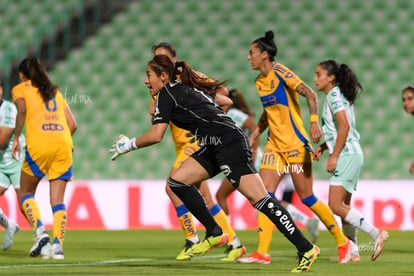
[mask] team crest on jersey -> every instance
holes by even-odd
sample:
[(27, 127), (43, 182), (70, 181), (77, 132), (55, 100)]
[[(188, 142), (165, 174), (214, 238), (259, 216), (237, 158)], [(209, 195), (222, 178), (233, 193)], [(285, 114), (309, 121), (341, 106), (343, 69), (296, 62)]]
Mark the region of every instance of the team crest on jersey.
[(285, 75), (285, 78), (293, 78), (295, 75), (293, 73), (289, 72), (288, 71)]

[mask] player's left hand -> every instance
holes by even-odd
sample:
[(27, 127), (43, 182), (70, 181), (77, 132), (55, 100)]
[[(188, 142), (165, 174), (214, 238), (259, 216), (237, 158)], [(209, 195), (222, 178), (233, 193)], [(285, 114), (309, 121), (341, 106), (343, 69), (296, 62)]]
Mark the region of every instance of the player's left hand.
[(321, 130), (317, 122), (315, 123), (311, 123), (310, 126), (310, 137), (313, 143), (318, 144), (322, 135)]
[(135, 141), (136, 139), (135, 137), (131, 139), (124, 135), (119, 135), (119, 136), (116, 142), (114, 143), (109, 151), (109, 152), (114, 154), (110, 157), (113, 162), (119, 156), (137, 148)]

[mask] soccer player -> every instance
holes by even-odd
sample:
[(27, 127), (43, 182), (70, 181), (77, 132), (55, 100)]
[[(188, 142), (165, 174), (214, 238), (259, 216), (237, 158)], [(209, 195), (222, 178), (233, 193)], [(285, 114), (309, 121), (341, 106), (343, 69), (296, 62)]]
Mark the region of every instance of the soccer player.
[[(283, 195), (283, 199), (281, 203), (289, 212), (294, 219), (305, 225), (307, 230), (311, 236), (312, 243), (315, 243), (318, 236), (318, 228), (319, 220), (315, 218), (310, 218), (305, 214), (299, 210), (291, 203), (294, 190), (293, 183), (290, 174), (286, 174), (282, 179)], [(247, 136), (255, 130), (257, 126), (253, 118), (253, 113), (247, 104), (241, 92), (237, 89), (231, 89), (229, 92), (229, 97), (233, 102), (233, 104), (227, 112), (227, 114), (240, 128), (244, 130)], [(235, 189), (226, 177), (225, 177), (216, 193), (217, 202), (229, 217), (229, 210), (227, 202), (227, 198), (235, 191)], [(263, 150), (258, 145), (258, 140), (252, 147), (252, 155), (256, 169), (260, 169), (260, 165), (263, 155)]]
[[(14, 136), (14, 130), (16, 122), (17, 110), (14, 104), (8, 101), (3, 99), (3, 87), (0, 80), (0, 146), (1, 150), (0, 159), (0, 196), (3, 196), (10, 186), (13, 186), (16, 193), (18, 202), (20, 202), (19, 190), (20, 188), (20, 174), (23, 158), (19, 158), (19, 160), (12, 159), (12, 143)], [(11, 222), (0, 207), (0, 223), (5, 229), (4, 239), (2, 245), (2, 250), (8, 250), (13, 243), (14, 235), (18, 232), (19, 228), (17, 224), (12, 221)], [(18, 138), (21, 146), (25, 147), (25, 140), (24, 135), (21, 134)]]
[[(414, 85), (409, 85), (402, 90), (402, 102), (403, 108), (405, 111), (405, 112), (414, 116)], [(409, 170), (410, 174), (413, 174), (414, 172), (414, 161), (413, 161), (410, 166)]]
[(63, 248), (63, 242), (66, 229), (67, 214), (64, 199), (66, 184), (72, 177), (72, 155), (73, 147), (72, 136), (77, 127), (76, 122), (66, 101), (61, 93), (49, 78), (44, 67), (37, 58), (26, 58), (19, 64), (19, 75), (22, 82), (12, 89), (13, 99), (17, 107), (17, 115), (15, 131), (12, 148), (12, 156), (18, 160), (22, 152), (18, 138), (22, 132), (24, 125), (26, 125), (26, 139), (27, 147), (21, 173), (21, 185), (20, 189), (21, 199), (21, 208), (35, 232), (36, 236), (34, 243), (29, 252), (30, 256), (35, 257), (40, 255), (43, 247), (49, 243), (50, 238), (44, 226), (35, 196), (36, 189), (41, 179), (47, 174), (50, 185), (50, 202), (53, 214), (53, 234), (52, 247), (50, 253), (47, 257), (54, 259), (64, 259)]
[[(318, 123), (318, 106), (316, 93), (292, 71), (282, 64), (274, 61), (277, 51), (273, 31), (267, 31), (264, 37), (257, 38), (251, 43), (248, 58), (252, 69), (261, 71), (256, 80), (255, 85), (264, 109), (256, 129), (250, 137), (250, 144), (254, 142), (265, 129), (269, 128), (269, 137), (265, 148), (260, 170), (260, 175), (270, 196), (273, 196), (281, 179), (285, 173), (289, 172), (294, 183), (295, 189), (304, 204), (308, 206), (319, 218), (336, 240), (338, 251), (339, 263), (349, 263), (351, 245), (349, 239), (343, 234), (332, 213), (328, 206), (316, 197), (313, 192), (312, 161), (312, 149), (301, 116), (298, 98), (298, 93), (306, 98), (310, 113), (310, 136), (313, 142), (317, 143), (322, 135)], [(247, 257), (239, 259), (239, 262), (248, 263), (260, 263), (265, 264), (270, 263), (270, 244), (272, 232), (272, 225), (266, 217), (259, 213), (258, 218), (258, 230), (259, 242), (257, 250)]]
[[(115, 160), (118, 156), (134, 150), (152, 145), (161, 141), (170, 121), (176, 125), (193, 133), (198, 140), (202, 141), (203, 147), (188, 158), (181, 165), (170, 177), (168, 181), (171, 189), (179, 197), (189, 210), (206, 228), (206, 236), (204, 241), (192, 247), (191, 255), (203, 254), (225, 242), (228, 238), (210, 214), (201, 195), (193, 185), (223, 172), (230, 181), (249, 201), (255, 208), (267, 215), (298, 251), (299, 263), (292, 271), (297, 272), (307, 271), (319, 255), (319, 248), (308, 241), (297, 227), (287, 211), (275, 200), (268, 196), (262, 182), (253, 164), (247, 136), (235, 124), (214, 101), (215, 88), (224, 83), (217, 81), (213, 81), (200, 78), (193, 72), (186, 62), (174, 63), (167, 56), (157, 55), (148, 64), (145, 82), (152, 96), (156, 96), (156, 109), (152, 126), (150, 130), (137, 138), (129, 138), (121, 134), (110, 150), (113, 154), (111, 159)], [(176, 74), (180, 75), (181, 83), (176, 80)], [(182, 69), (177, 70), (176, 66)]]
[[(227, 256), (221, 259), (223, 261), (233, 261), (245, 254), (246, 249), (241, 242), (232, 228), (226, 215), (218, 204), (214, 200), (208, 185), (208, 181), (206, 180), (199, 183), (197, 186), (203, 197), (211, 214), (220, 226), (229, 236), (225, 252)], [(188, 253), (193, 245), (200, 242), (192, 215), (187, 208), (171, 189), (167, 181), (166, 192), (174, 206), (175, 207), (178, 219), (186, 236), (186, 239), (184, 247), (176, 258), (177, 261), (190, 260), (192, 256)], [(179, 168), (182, 163), (193, 153), (201, 148), (192, 134), (187, 130), (177, 127), (174, 123), (170, 122), (169, 124), (172, 136), (176, 149), (176, 159), (170, 172), (170, 175)], [(176, 50), (169, 42), (162, 42), (152, 47), (154, 55), (165, 55), (170, 58), (173, 63), (177, 63)], [(232, 102), (226, 96), (228, 93), (226, 88), (219, 86), (216, 93), (215, 101), (223, 108), (230, 106)], [(194, 72), (200, 77), (207, 78), (205, 75), (199, 72)], [(154, 109), (150, 108), (152, 114)]]
[[(316, 66), (314, 80), (317, 90), (321, 91), (326, 94), (326, 100), (323, 107), (322, 124), (322, 128), (325, 142), (316, 148), (314, 152), (314, 159), (318, 160), (324, 151), (328, 150), (330, 155), (326, 166), (326, 170), (331, 173), (329, 193), (329, 205), (335, 214), (341, 217), (343, 224), (343, 231), (356, 245), (356, 228), (371, 236), (373, 246), (372, 261), (375, 261), (379, 257), (383, 250), (384, 244), (388, 237), (387, 231), (381, 231), (370, 223), (355, 209), (350, 207), (352, 194), (356, 189), (361, 168), (363, 165), (363, 153), (359, 141), (360, 136), (356, 128), (354, 105), (357, 96), (362, 87), (353, 71), (345, 64), (339, 64), (333, 60), (327, 60), (320, 63)], [(359, 252), (354, 250), (351, 254), (351, 260), (356, 261), (360, 261)]]

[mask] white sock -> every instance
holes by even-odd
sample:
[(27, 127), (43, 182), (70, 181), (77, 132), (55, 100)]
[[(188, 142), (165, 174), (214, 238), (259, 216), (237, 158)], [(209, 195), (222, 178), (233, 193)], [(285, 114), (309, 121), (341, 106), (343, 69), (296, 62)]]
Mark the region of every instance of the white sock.
[(5, 214), (4, 214), (2, 209), (0, 209), (0, 225), (1, 225), (6, 229), (7, 229), (9, 225), (9, 221)]
[(195, 233), (194, 237), (193, 237), (189, 239), (186, 239), (194, 243), (195, 244), (199, 242), (200, 241), (198, 235), (196, 234)]
[(45, 232), (45, 227), (43, 226), (41, 226), (37, 228), (35, 232), (36, 236), (39, 236)]
[(351, 224), (365, 233), (371, 236), (372, 240), (379, 236), (379, 230), (371, 224), (365, 220), (365, 219), (358, 211), (354, 209), (350, 209), (344, 220)]
[(306, 225), (306, 224), (308, 220), (309, 219), (307, 215), (306, 215), (302, 212), (296, 208), (296, 207), (289, 203), (288, 204), (286, 210), (287, 208), (287, 210), (295, 221), (297, 221), (304, 225)]

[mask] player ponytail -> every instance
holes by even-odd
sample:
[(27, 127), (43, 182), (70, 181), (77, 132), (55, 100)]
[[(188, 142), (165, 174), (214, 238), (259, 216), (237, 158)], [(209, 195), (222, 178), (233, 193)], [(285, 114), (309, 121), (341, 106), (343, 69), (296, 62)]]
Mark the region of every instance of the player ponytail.
[(213, 79), (201, 76), (194, 71), (185, 61), (176, 62), (176, 66), (179, 70), (182, 83), (191, 87), (193, 87), (204, 92), (208, 94), (214, 98), (216, 94), (218, 87), (222, 86), (226, 83), (218, 80)]
[(333, 60), (327, 60), (318, 64), (328, 71), (328, 75), (334, 75), (337, 86), (339, 87), (341, 92), (344, 96), (350, 103), (352, 105), (355, 101), (358, 95), (362, 91), (362, 87), (356, 75), (348, 65), (344, 64), (339, 64)]
[(168, 75), (170, 80), (176, 80), (176, 75), (180, 75), (181, 79), (181, 83), (191, 87), (195, 88), (204, 92), (208, 94), (214, 98), (216, 93), (217, 88), (225, 84), (225, 82), (221, 82), (217, 80), (201, 77), (195, 72), (191, 68), (185, 61), (177, 62), (175, 65), (166, 55), (156, 55), (148, 64), (153, 71), (159, 76), (160, 76), (162, 72), (166, 72)]
[(21, 72), (26, 79), (31, 80), (32, 85), (37, 88), (45, 104), (46, 103), (53, 98), (56, 94), (57, 90), (57, 86), (52, 83), (47, 74), (44, 66), (40, 62), (38, 58), (26, 58), (20, 63), (19, 68), (19, 72)]
[(261, 51), (261, 52), (266, 51), (268, 54), (269, 60), (273, 62), (274, 61), (278, 51), (276, 44), (274, 41), (274, 35), (273, 31), (270, 30), (266, 32), (264, 37), (260, 37), (253, 41)]

